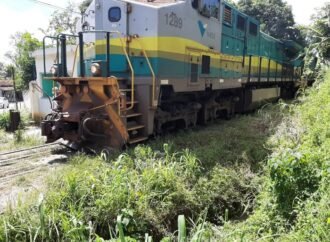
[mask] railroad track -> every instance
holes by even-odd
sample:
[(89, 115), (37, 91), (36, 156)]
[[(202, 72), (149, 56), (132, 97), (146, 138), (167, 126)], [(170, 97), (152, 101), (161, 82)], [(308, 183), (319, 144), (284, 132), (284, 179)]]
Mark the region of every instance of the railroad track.
[(49, 163), (45, 158), (49, 157), (55, 153), (62, 151), (67, 148), (62, 144), (57, 142), (55, 143), (46, 144), (28, 148), (15, 150), (3, 153), (0, 153), (0, 189), (13, 179), (13, 178), (27, 174), (32, 172), (43, 167)]

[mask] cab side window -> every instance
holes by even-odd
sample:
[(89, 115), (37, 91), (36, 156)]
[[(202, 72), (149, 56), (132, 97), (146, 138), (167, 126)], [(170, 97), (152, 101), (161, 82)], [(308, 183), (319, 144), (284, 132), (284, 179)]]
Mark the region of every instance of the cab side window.
[(108, 18), (110, 22), (116, 22), (120, 21), (121, 17), (121, 9), (118, 7), (111, 7), (109, 10), (108, 14)]

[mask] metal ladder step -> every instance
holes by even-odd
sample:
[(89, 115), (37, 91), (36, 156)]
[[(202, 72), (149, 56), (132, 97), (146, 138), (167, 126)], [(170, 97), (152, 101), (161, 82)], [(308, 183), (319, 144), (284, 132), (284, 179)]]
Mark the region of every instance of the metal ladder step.
[[(135, 99), (133, 103), (136, 104), (138, 104), (140, 102), (136, 100)], [(125, 103), (130, 104), (132, 103), (132, 101), (128, 101)]]
[[(130, 101), (126, 101), (126, 105), (131, 105), (132, 102)], [(133, 103), (136, 104), (138, 104), (140, 102), (136, 100), (135, 99)]]
[(139, 143), (140, 142), (144, 141), (148, 139), (148, 137), (145, 137), (141, 136), (143, 137), (138, 137), (131, 139), (129, 139), (128, 143), (131, 144)]
[(131, 92), (133, 90), (131, 89), (119, 89), (120, 92)]
[(122, 118), (130, 118), (135, 117), (142, 116), (142, 113), (132, 113), (125, 115), (121, 115)]
[(127, 78), (123, 77), (117, 77), (115, 78), (119, 81), (127, 81)]
[(132, 131), (142, 129), (146, 126), (143, 125), (134, 125), (136, 126), (131, 126), (127, 127), (127, 131)]

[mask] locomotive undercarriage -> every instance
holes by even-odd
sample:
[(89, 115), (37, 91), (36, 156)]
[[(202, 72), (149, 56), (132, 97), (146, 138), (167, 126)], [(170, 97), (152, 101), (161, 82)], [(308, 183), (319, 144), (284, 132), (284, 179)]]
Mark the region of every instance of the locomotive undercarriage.
[(221, 90), (214, 90), (206, 89), (205, 92), (174, 93), (172, 88), (169, 86), (162, 86), (160, 98), (160, 104), (155, 115), (155, 132), (159, 134), (166, 130), (186, 129), (187, 128), (196, 126), (198, 124), (206, 124), (220, 118), (229, 119), (236, 113), (243, 113), (252, 111), (266, 103), (275, 101), (281, 98), (288, 99), (293, 98), (296, 90), (292, 83), (286, 83), (266, 83), (263, 85), (258, 85), (254, 84), (246, 85), (241, 88), (237, 88)]
[(173, 130), (182, 128), (184, 129), (194, 127), (198, 124), (205, 124), (219, 118), (229, 118), (235, 113), (235, 104), (239, 99), (237, 94), (237, 90), (215, 91), (209, 90), (205, 92), (187, 93), (173, 93), (170, 88), (164, 88), (165, 95), (162, 96), (161, 103), (155, 115), (155, 132), (159, 134), (166, 130)]

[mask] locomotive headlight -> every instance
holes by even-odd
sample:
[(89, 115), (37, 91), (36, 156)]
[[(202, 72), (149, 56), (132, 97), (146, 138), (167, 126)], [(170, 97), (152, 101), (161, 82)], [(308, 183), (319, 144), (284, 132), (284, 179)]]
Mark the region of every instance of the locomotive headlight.
[(93, 75), (94, 76), (99, 76), (101, 73), (101, 68), (99, 63), (93, 63), (91, 66), (91, 72)]
[(58, 72), (58, 66), (57, 65), (53, 65), (50, 70), (50, 71), (54, 77), (55, 76), (56, 76)]

